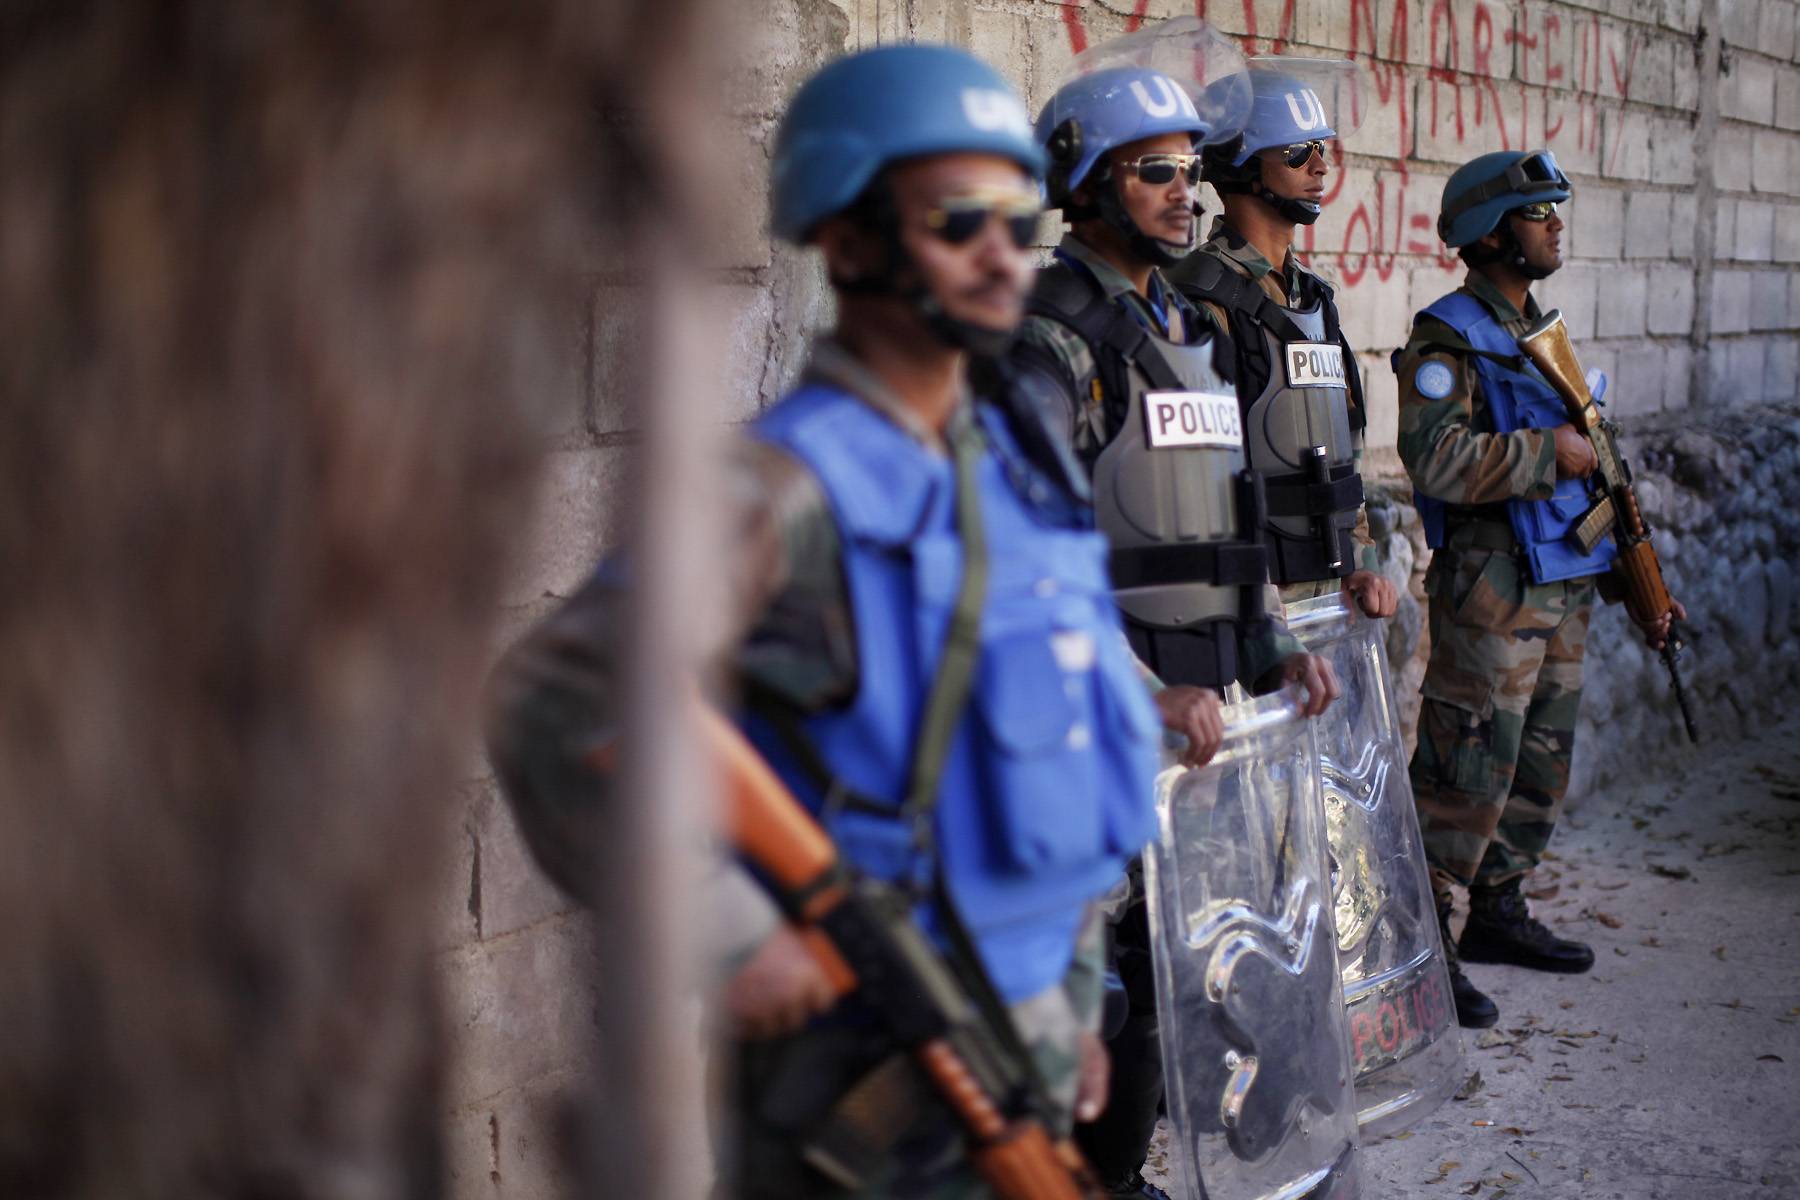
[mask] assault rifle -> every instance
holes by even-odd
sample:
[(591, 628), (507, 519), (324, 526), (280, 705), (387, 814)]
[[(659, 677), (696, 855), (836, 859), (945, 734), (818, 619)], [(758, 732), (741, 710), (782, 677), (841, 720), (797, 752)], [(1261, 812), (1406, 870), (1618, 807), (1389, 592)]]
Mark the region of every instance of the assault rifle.
[(854, 875), (843, 863), (830, 839), (736, 728), (708, 709), (702, 718), (707, 742), (720, 758), (725, 783), (727, 825), (736, 848), (762, 875), (840, 996), (854, 992), (879, 1016), (896, 1042), (907, 1050), (964, 1128), (974, 1167), (1001, 1200), (1095, 1200), (1104, 1194), (1073, 1142), (1053, 1139), (1036, 1108), (1033, 1071), (988, 1019), (913, 920), (912, 901), (890, 885)]
[[(1573, 350), (1560, 310), (1552, 309), (1519, 340), (1519, 346), (1564, 401), (1572, 425), (1588, 439), (1597, 456), (1597, 503), (1576, 523), (1569, 536), (1584, 554), (1589, 553), (1610, 533), (1619, 549), (1613, 569), (1622, 583), (1628, 612), (1636, 621), (1647, 624), (1673, 612), (1673, 606), (1651, 538), (1651, 531), (1642, 518), (1631, 482), (1629, 464), (1618, 451), (1616, 426), (1602, 416)], [(1684, 644), (1673, 621), (1661, 652), (1690, 741), (1698, 742), (1696, 727), (1678, 666)]]

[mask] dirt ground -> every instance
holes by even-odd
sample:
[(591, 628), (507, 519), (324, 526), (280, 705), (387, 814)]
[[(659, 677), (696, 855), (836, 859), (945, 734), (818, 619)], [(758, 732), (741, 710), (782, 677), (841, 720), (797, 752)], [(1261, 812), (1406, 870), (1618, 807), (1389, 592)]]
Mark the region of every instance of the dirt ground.
[[(1701, 746), (1688, 766), (1665, 778), (1597, 789), (1562, 821), (1549, 859), (1528, 884), (1535, 913), (1564, 935), (1592, 943), (1599, 960), (1587, 976), (1552, 976), (1510, 967), (1469, 965), (1469, 974), (1502, 1008), (1496, 1029), (1463, 1032), (1469, 1080), (1462, 1093), (1411, 1130), (1367, 1146), (1363, 1154), (1364, 1199), (1462, 1196), (1600, 1200), (1743, 1200), (1800, 1196), (1800, 798), (1800, 716), (1759, 736), (1727, 746)], [(1168, 1152), (1159, 1137), (1152, 1166)]]

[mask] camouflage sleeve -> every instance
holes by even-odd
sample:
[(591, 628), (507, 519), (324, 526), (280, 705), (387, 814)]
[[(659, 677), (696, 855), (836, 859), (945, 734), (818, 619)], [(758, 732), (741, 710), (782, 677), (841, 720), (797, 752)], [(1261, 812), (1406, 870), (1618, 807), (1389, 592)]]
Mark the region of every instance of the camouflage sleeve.
[(1012, 356), (1014, 364), (1023, 369), (1037, 369), (1047, 372), (1067, 397), (1066, 429), (1076, 453), (1086, 462), (1104, 446), (1106, 437), (1099, 373), (1092, 353), (1084, 340), (1070, 328), (1050, 318), (1035, 315), (1027, 317), (1021, 326)]
[[(1554, 441), (1546, 432), (1527, 429), (1504, 434), (1476, 431), (1475, 413), (1484, 410), (1475, 374), (1465, 358), (1443, 351), (1431, 350), (1427, 344), (1434, 335), (1453, 336), (1447, 328), (1435, 329), (1435, 322), (1425, 321), (1416, 328), (1413, 339), (1403, 352), (1397, 368), (1399, 389), (1397, 451), (1415, 487), (1423, 494), (1454, 504), (1481, 504), (1514, 499), (1546, 499), (1556, 483)], [(1427, 370), (1433, 363), (1449, 372), (1447, 385), (1431, 384), (1432, 377), (1444, 379), (1443, 371)], [(1442, 394), (1421, 394), (1420, 378), (1427, 380), (1426, 391)]]
[[(617, 738), (622, 716), (628, 582), (624, 556), (615, 555), (578, 591), (502, 656), (489, 681), (486, 733), (489, 756), (531, 852), (552, 880), (579, 903), (595, 900), (588, 849), (606, 832), (617, 795), (612, 776), (592, 765), (593, 753)], [(743, 632), (780, 607), (782, 596), (808, 568), (795, 558), (826, 554), (828, 566), (836, 563), (835, 532), (816, 481), (794, 460), (766, 446), (747, 443), (737, 451), (731, 474), (739, 518), (719, 580), (730, 595), (731, 634), (713, 649), (722, 655), (743, 639)], [(711, 917), (713, 950), (727, 963), (741, 958), (774, 927), (775, 911), (741, 869), (719, 857), (710, 873), (703, 909)]]
[(1241, 665), (1240, 678), (1253, 693), (1260, 694), (1273, 688), (1273, 674), (1284, 660), (1293, 654), (1304, 652), (1304, 646), (1288, 630), (1285, 623), (1283, 604), (1278, 587), (1265, 583), (1263, 603), (1267, 620), (1259, 630), (1240, 638), (1239, 651)]
[[(1358, 568), (1379, 571), (1379, 559), (1370, 528), (1366, 501), (1358, 507), (1352, 534), (1356, 548)], [(1362, 430), (1357, 430), (1352, 433), (1353, 465), (1359, 476), (1363, 473), (1365, 454), (1365, 438)]]

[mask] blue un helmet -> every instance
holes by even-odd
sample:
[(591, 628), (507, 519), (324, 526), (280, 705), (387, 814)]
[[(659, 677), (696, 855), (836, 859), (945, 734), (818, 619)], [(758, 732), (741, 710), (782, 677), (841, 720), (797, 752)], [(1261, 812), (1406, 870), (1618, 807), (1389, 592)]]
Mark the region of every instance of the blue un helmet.
[[(1076, 58), (1069, 77), (1057, 90), (1038, 118), (1037, 133), (1049, 155), (1047, 198), (1073, 222), (1098, 217), (1120, 229), (1145, 260), (1168, 266), (1192, 250), (1192, 239), (1180, 246), (1143, 235), (1125, 209), (1112, 182), (1108, 153), (1124, 145), (1167, 134), (1182, 134), (1196, 152), (1220, 124), (1240, 121), (1250, 98), (1241, 56), (1230, 41), (1194, 17), (1168, 21), (1097, 46)], [(1074, 193), (1091, 181), (1092, 204), (1077, 204)]]
[(1290, 149), (1289, 166), (1303, 166), (1315, 152), (1323, 153), (1326, 140), (1348, 138), (1360, 125), (1365, 109), (1354, 64), (1346, 60), (1261, 55), (1248, 61), (1252, 98), (1248, 116), (1232, 138), (1224, 139), (1206, 154), (1205, 177), (1222, 194), (1253, 194), (1276, 209), (1283, 218), (1298, 224), (1313, 224), (1323, 211), (1317, 202), (1279, 196), (1264, 184), (1258, 153), (1272, 149)]
[(938, 45), (896, 45), (872, 49), (840, 59), (819, 70), (794, 96), (777, 132), (772, 169), (771, 228), (778, 237), (804, 243), (820, 221), (853, 205), (885, 167), (905, 159), (943, 153), (989, 153), (1017, 161), (1035, 180), (1042, 177), (1044, 157), (1032, 134), (1028, 113), (1009, 85), (993, 69), (965, 51)]
[(1572, 198), (1572, 186), (1548, 150), (1528, 152), (1494, 152), (1479, 156), (1456, 170), (1445, 183), (1437, 229), (1440, 237), (1451, 248), (1467, 247), (1500, 226), (1503, 215), (1512, 209), (1538, 202), (1562, 202)]

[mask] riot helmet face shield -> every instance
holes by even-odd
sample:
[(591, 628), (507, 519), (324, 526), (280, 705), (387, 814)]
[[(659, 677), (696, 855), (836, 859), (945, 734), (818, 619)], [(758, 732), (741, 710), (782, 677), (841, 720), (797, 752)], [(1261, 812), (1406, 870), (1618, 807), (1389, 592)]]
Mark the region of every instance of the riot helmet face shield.
[(1223, 194), (1252, 194), (1293, 224), (1313, 224), (1321, 214), (1325, 180), (1334, 160), (1341, 160), (1341, 141), (1357, 132), (1370, 104), (1355, 64), (1346, 60), (1259, 55), (1248, 62), (1253, 97), (1244, 122), (1207, 155), (1206, 178)]
[[(1231, 40), (1196, 18), (1179, 18), (1100, 44), (1078, 55), (1038, 121), (1038, 136), (1049, 153), (1048, 199), (1072, 223), (1100, 219), (1143, 261), (1165, 266), (1182, 258), (1194, 245), (1198, 214), (1191, 157), (1209, 141), (1215, 128), (1241, 124), (1250, 96), (1243, 58)], [(1159, 213), (1178, 203), (1187, 215), (1185, 221), (1145, 222), (1133, 213), (1141, 206)], [(1187, 188), (1186, 199), (1170, 199), (1176, 187)], [(1157, 201), (1144, 200), (1144, 190), (1154, 188)]]

